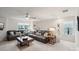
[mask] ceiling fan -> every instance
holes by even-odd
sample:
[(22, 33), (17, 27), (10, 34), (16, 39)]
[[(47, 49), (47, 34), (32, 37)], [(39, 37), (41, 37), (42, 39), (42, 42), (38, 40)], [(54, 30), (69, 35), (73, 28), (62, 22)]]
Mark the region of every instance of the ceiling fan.
[(25, 17), (31, 19), (36, 19), (36, 17), (32, 16), (28, 13), (26, 13)]

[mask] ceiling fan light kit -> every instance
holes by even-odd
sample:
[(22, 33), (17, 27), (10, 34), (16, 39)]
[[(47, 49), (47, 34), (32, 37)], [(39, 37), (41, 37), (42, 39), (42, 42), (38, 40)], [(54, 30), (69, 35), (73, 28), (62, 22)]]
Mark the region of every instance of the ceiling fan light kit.
[(29, 13), (26, 13), (26, 17), (25, 15), (26, 19), (36, 19), (36, 17), (30, 16)]

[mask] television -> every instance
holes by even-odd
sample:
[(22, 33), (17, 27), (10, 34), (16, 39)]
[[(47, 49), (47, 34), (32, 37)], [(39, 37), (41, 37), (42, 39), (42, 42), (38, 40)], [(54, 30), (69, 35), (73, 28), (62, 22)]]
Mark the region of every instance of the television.
[(79, 32), (79, 16), (77, 16), (77, 28)]

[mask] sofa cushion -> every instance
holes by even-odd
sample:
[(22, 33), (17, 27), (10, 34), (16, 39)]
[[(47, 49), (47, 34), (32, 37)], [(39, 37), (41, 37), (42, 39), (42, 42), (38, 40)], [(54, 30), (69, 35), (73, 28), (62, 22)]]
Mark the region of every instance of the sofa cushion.
[(11, 35), (14, 36), (14, 32), (10, 32)]
[(16, 32), (16, 36), (20, 36), (21, 34), (21, 32)]

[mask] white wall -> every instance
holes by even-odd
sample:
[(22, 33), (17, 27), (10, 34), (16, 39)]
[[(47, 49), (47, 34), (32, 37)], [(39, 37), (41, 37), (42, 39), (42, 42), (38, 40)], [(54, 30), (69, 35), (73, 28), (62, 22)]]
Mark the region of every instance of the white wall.
[(35, 20), (34, 25), (36, 25), (36, 27), (38, 27), (43, 30), (46, 30), (51, 27), (56, 27), (53, 25), (55, 25), (54, 21), (56, 20), (51, 19), (53, 20), (46, 20), (36, 21)]
[(33, 21), (29, 21), (25, 19), (21, 19), (15, 18), (12, 19), (11, 17), (7, 22), (8, 23), (7, 28), (9, 30), (17, 30), (17, 24), (20, 23), (24, 23), (32, 25), (31, 26), (31, 30), (33, 27)]

